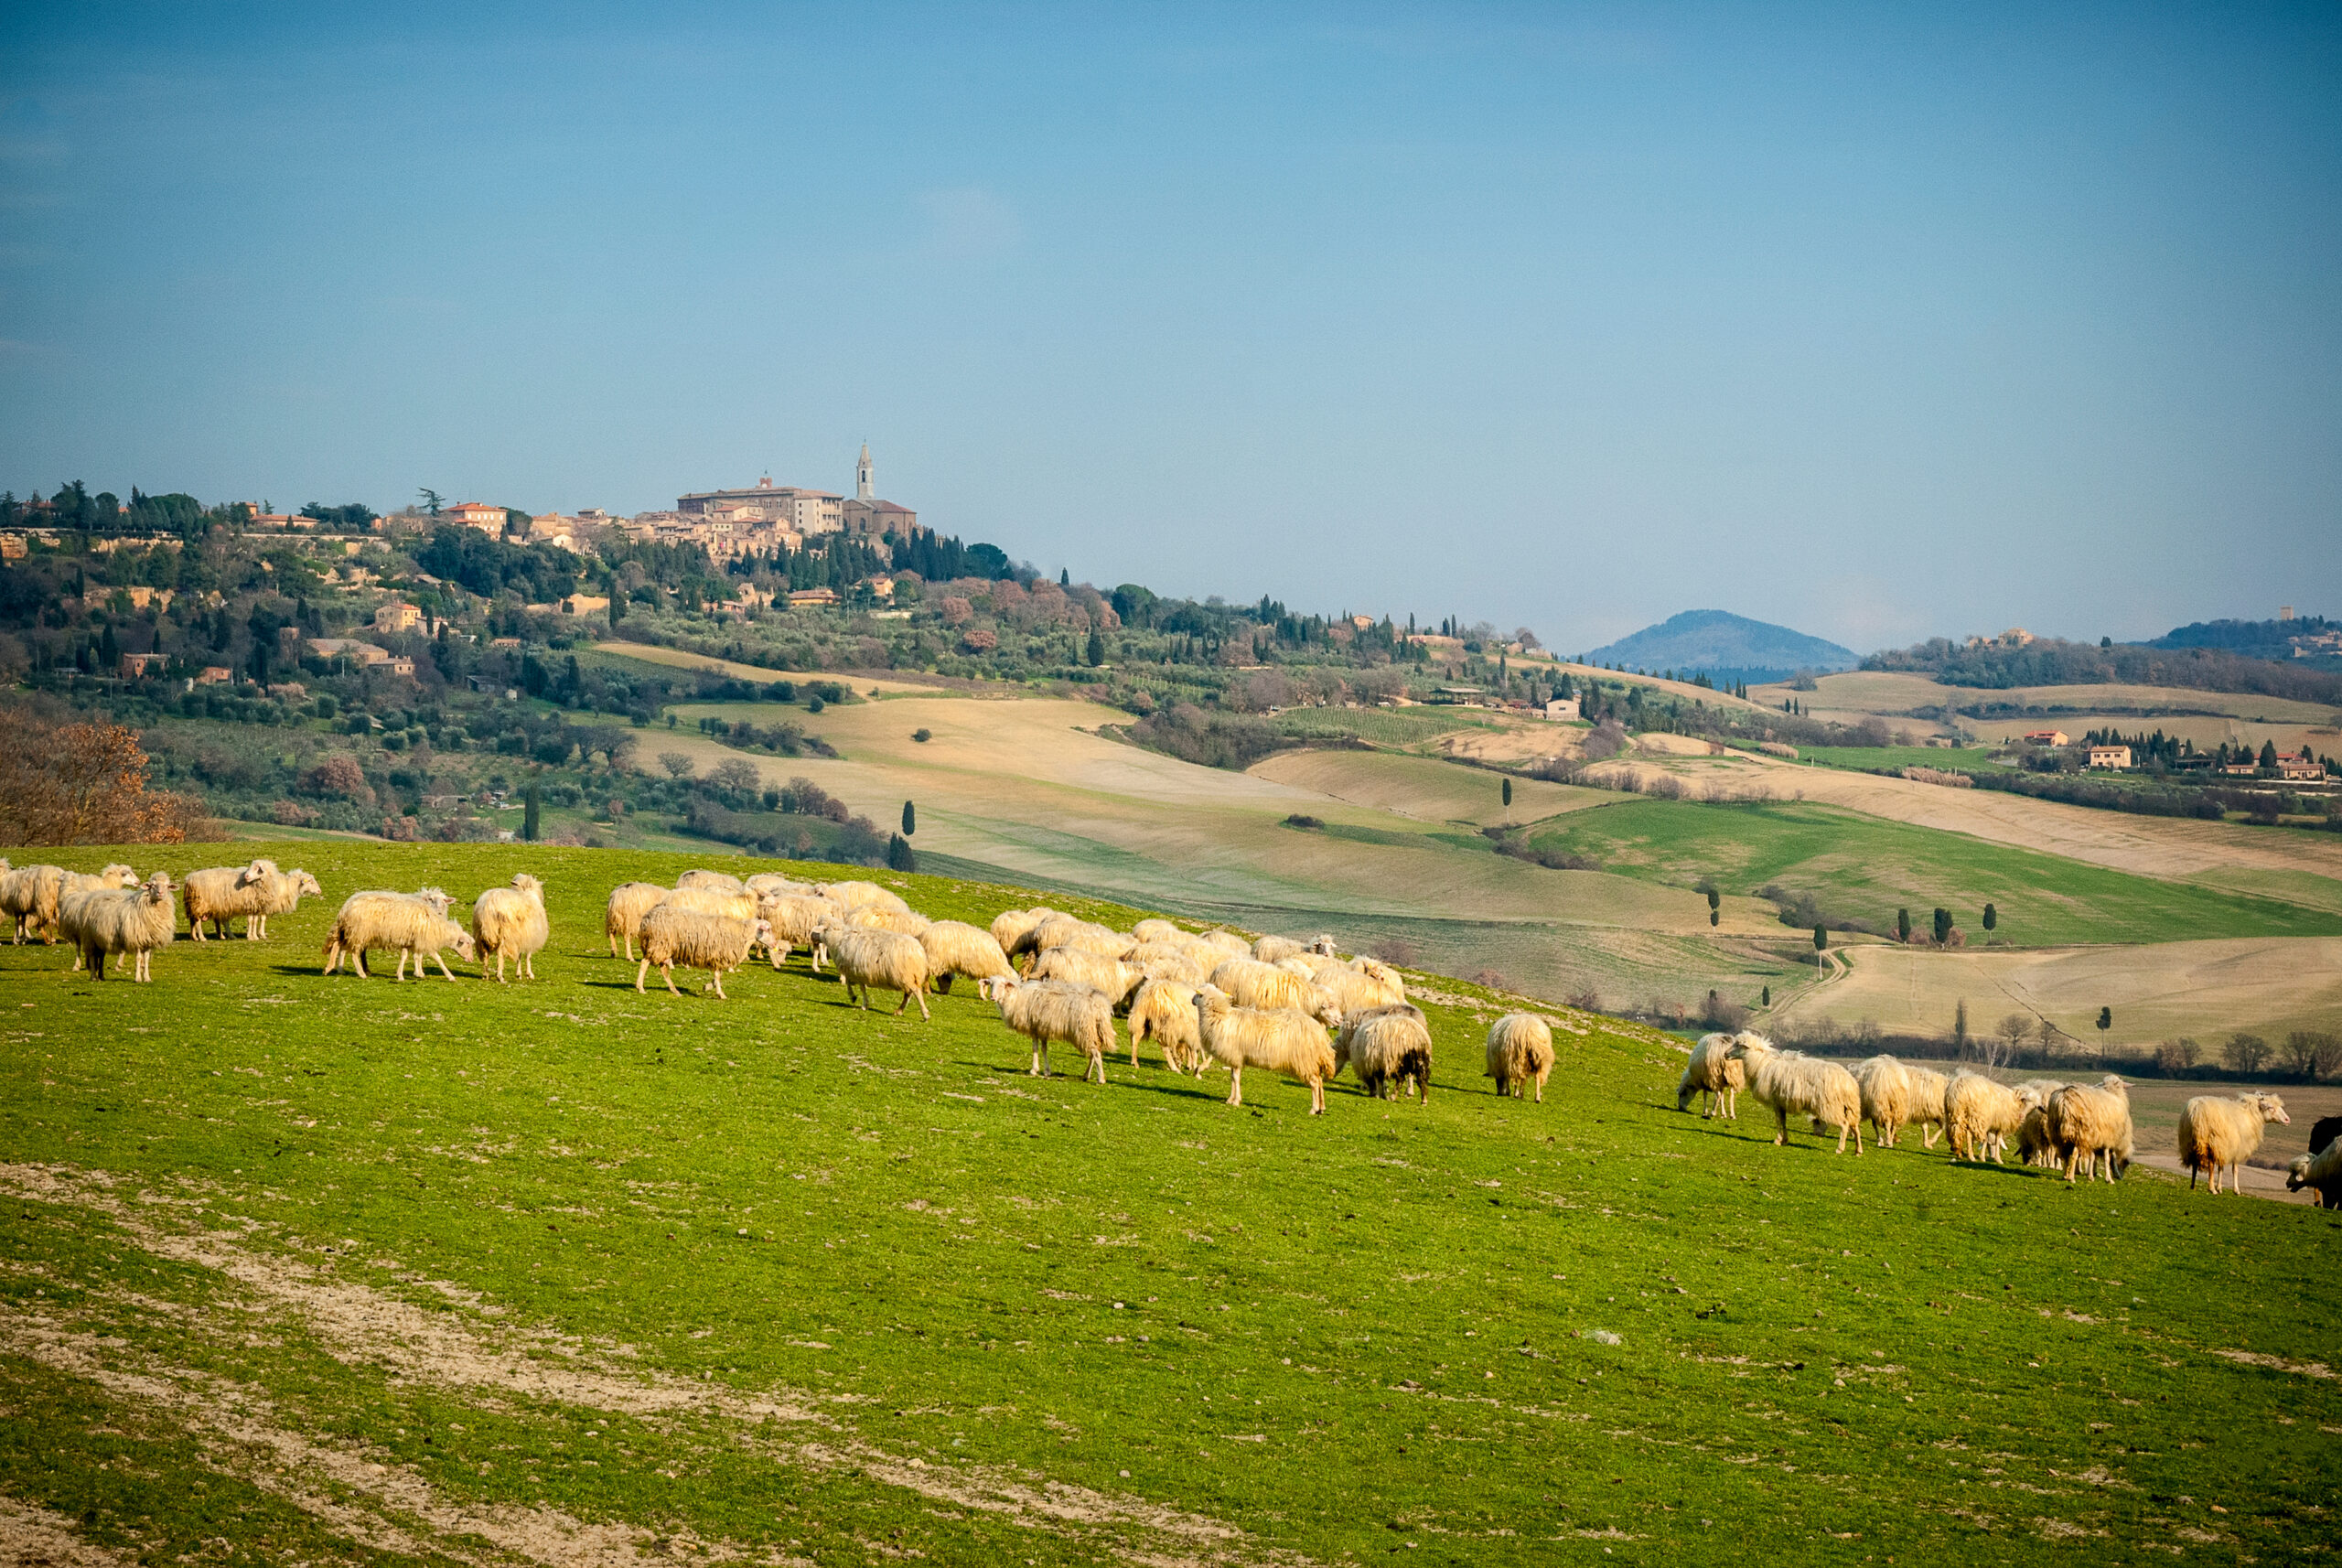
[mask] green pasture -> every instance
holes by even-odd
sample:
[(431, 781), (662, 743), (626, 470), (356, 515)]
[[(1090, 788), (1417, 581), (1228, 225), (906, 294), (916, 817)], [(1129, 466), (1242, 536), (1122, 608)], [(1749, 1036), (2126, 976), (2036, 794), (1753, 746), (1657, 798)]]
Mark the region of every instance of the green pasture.
[[(57, 1512), (127, 1561), (585, 1561), (1339, 1563), (2133, 1562), (2148, 1552), (2272, 1561), (2327, 1539), (2342, 1467), (2342, 1390), (2322, 1374), (2342, 1312), (2335, 1216), (2202, 1194), (2145, 1173), (2077, 1191), (2027, 1170), (1963, 1168), (1916, 1145), (1837, 1158), (1802, 1132), (1782, 1150), (1752, 1104), (1735, 1127), (1673, 1112), (1678, 1050), (1650, 1030), (1578, 1018), (1543, 1104), (1494, 1099), (1477, 1069), (1491, 999), (1458, 981), (1424, 981), (1440, 1061), (1429, 1106), (1368, 1101), (1345, 1079), (1314, 1120), (1303, 1089), (1249, 1073), (1246, 1099), (1121, 1058), (1103, 1086), (1025, 1075), (1026, 1050), (963, 985), (921, 1021), (854, 1010), (799, 964), (732, 975), (730, 1000), (637, 993), (599, 935), (604, 891), (634, 876), (670, 880), (692, 860), (612, 851), (312, 843), (285, 846), (328, 890), (257, 944), (174, 944), (146, 987), (69, 974), (62, 949), (0, 946), (7, 1036), (0, 1066), (0, 1493)], [(436, 884), (466, 898), (524, 868), (546, 879), (555, 931), (533, 984), (319, 977), (317, 951), (334, 904), (352, 887)], [(966, 881), (885, 875), (927, 913), (983, 919), (1021, 894)], [(59, 862), (184, 868), (225, 856), (212, 847), (51, 852)]]
[(1994, 938), (2020, 945), (2165, 941), (2227, 937), (2301, 937), (2342, 934), (2342, 921), (2331, 911), (2188, 883), (2165, 881), (1810, 802), (1714, 803), (1641, 800), (1573, 812), (1531, 830), (1532, 843), (1593, 857), (1607, 872), (1684, 887), (1708, 876), (1726, 894), (1751, 894), (1769, 884), (1812, 895), (1832, 916), (1871, 919), (1891, 929), (1898, 908), (1910, 908), (1916, 926), (1926, 928), (1934, 907), (1950, 908), (1971, 944), (1982, 939), (1982, 907), (1993, 902), (2000, 920)]
[(1880, 747), (1799, 746), (1800, 761), (1863, 770), (1899, 769), (1907, 767), (1928, 768), (1947, 771), (2007, 770), (2012, 765), (1993, 760), (1990, 747), (1936, 747), (1891, 746)]

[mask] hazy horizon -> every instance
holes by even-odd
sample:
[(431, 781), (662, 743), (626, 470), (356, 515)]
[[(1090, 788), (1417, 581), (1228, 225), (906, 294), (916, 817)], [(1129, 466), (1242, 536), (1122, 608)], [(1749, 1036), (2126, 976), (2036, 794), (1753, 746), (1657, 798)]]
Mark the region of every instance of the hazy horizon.
[(188, 490), (206, 499), (406, 505), (418, 489), (534, 510), (636, 511), (758, 477), (844, 492), (865, 438), (886, 494), (940, 530), (1106, 585), (1532, 627), (1555, 649), (1594, 648), (1689, 608), (1715, 607), (1867, 650), (2021, 624), (2041, 634), (2144, 639), (2192, 620), (2324, 612), (2313, 585), (2342, 580), (2341, 17), (2312, 7), (1862, 9), (1465, 5), (1116, 13), (1039, 6), (985, 16), (907, 5), (864, 16), (700, 5), (659, 10), (433, 6), (349, 16), (295, 7), (28, 9), (0, 19), (15, 79), (0, 106), (0, 488)]

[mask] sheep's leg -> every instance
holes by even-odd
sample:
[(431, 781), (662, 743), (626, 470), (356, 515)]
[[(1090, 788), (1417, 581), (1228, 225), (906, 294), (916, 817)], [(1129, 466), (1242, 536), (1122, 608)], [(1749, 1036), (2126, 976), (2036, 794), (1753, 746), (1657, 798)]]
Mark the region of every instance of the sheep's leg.
[(721, 983), (724, 971), (720, 966), (711, 970), (710, 992), (720, 1000), (729, 1000), (723, 990)]
[(674, 984), (671, 961), (661, 965), (663, 980), (671, 995), (681, 996), (682, 993)]
[(1102, 1085), (1107, 1081), (1103, 1056), (1093, 1055), (1089, 1058), (1089, 1066), (1085, 1069), (1084, 1082), (1090, 1081), (1093, 1069), (1096, 1081)]
[(1787, 1144), (1788, 1116), (1785, 1107), (1776, 1105), (1777, 1123), (1777, 1134), (1773, 1144), (1778, 1147)]
[(207, 940), (204, 929), (204, 918), (200, 915), (190, 918), (192, 939), (199, 943)]
[(1312, 1080), (1312, 1115), (1322, 1115), (1325, 1111), (1325, 1087), (1322, 1079)]
[(1231, 1090), (1227, 1103), (1232, 1106), (1241, 1106), (1241, 1066), (1231, 1068)]
[(350, 962), (354, 972), (361, 979), (371, 979), (371, 972), (366, 968), (364, 949), (351, 949), (349, 952)]
[[(925, 1001), (923, 993), (915, 994), (923, 1021), (931, 1021), (931, 1015)], [(898, 1014), (902, 1010), (898, 1008)]]
[[(901, 991), (897, 1009), (893, 1016), (901, 1016), (907, 1009), (912, 997), (912, 993), (908, 988)], [(921, 1007), (923, 1017), (926, 1011), (922, 995)]]
[[(441, 970), (444, 977), (453, 983), (456, 978), (446, 963), (443, 953), (435, 952), (431, 955)], [(424, 978), (423, 964), (420, 955), (417, 960), (417, 979)]]
[(1535, 1079), (1535, 1101), (1542, 1106), (1544, 1078), (1541, 1075)]
[(650, 965), (650, 961), (646, 954), (640, 961), (637, 977), (636, 988), (639, 994), (644, 993), (645, 989), (644, 983)]
[(520, 960), (521, 971), (529, 981), (534, 981), (532, 954), (523, 953)]

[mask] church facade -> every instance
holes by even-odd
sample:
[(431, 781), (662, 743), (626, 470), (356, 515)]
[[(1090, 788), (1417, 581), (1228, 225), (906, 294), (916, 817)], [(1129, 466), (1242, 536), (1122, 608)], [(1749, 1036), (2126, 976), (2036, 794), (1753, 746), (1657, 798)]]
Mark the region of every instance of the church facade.
[(858, 456), (854, 496), (850, 498), (812, 489), (775, 485), (768, 475), (751, 488), (685, 494), (678, 499), (676, 510), (683, 519), (729, 524), (735, 530), (768, 524), (806, 537), (840, 532), (886, 537), (908, 536), (917, 522), (916, 511), (876, 497), (875, 467), (866, 442)]

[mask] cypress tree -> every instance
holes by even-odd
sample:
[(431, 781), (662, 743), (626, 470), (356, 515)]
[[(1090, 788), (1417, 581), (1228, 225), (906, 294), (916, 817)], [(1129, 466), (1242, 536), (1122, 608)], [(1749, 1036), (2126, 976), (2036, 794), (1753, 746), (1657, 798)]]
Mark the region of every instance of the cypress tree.
[(1513, 791), (1512, 782), (1509, 777), (1502, 780), (1501, 789), (1502, 804), (1508, 808), (1512, 804)]
[(540, 786), (533, 779), (524, 791), (521, 837), (525, 842), (537, 843), (540, 832), (541, 794)]
[(1911, 929), (1911, 922), (1908, 908), (1898, 908), (1896, 919), (1897, 940), (1908, 944)]
[(1982, 916), (1982, 925), (1984, 931), (1991, 932), (1996, 929), (1998, 921), (1996, 908), (1993, 903), (1988, 902), (1983, 908)]
[(890, 835), (886, 852), (886, 864), (891, 870), (906, 873), (915, 873), (918, 869), (917, 855), (907, 840), (899, 833)]
[(904, 803), (901, 815), (901, 833), (907, 838), (915, 834), (916, 829), (915, 807), (913, 801), (907, 800)]

